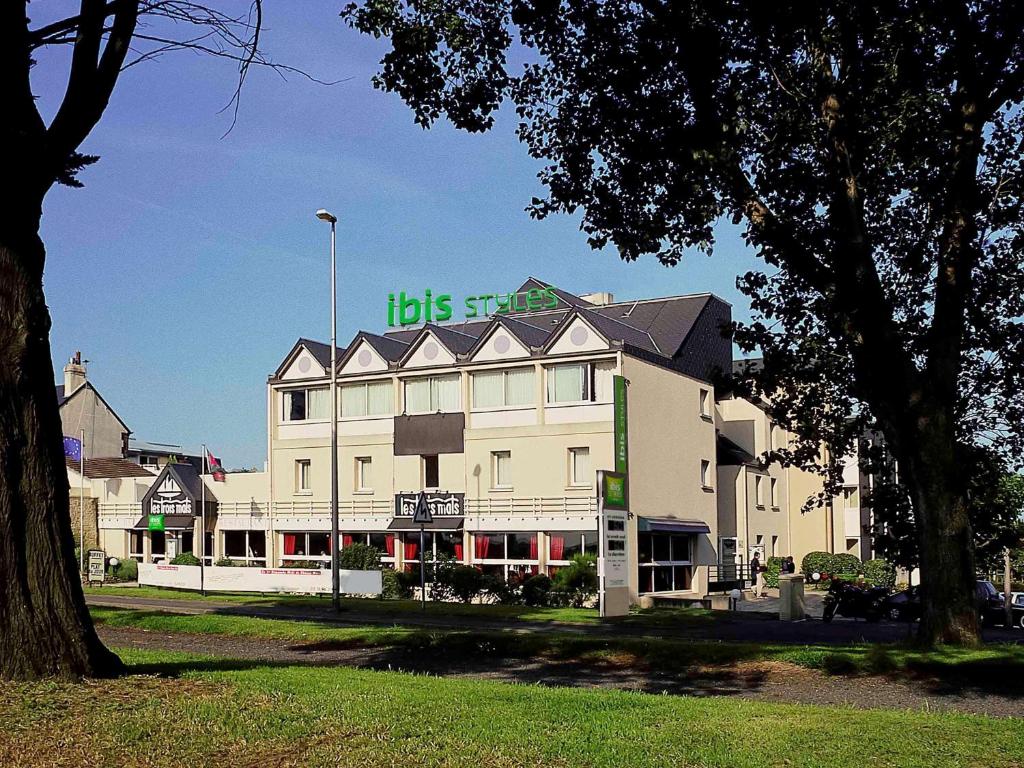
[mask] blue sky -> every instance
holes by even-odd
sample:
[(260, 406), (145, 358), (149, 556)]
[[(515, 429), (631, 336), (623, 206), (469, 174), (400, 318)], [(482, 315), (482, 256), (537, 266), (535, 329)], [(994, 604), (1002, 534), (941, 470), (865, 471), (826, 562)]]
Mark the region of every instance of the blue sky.
[[(266, 379), (299, 336), (329, 338), (328, 227), (314, 218), (315, 209), (326, 206), (339, 216), (339, 339), (343, 345), (359, 328), (384, 329), (388, 291), (433, 289), (460, 296), (513, 289), (530, 274), (574, 292), (610, 290), (620, 299), (712, 291), (732, 302), (736, 318), (748, 317), (747, 304), (735, 288), (736, 274), (759, 265), (732, 230), (723, 230), (713, 259), (696, 252), (674, 269), (650, 259), (626, 265), (612, 251), (592, 252), (571, 216), (532, 222), (523, 209), (542, 189), (534, 176), (539, 168), (514, 137), (515, 117), (507, 113), (488, 135), (466, 135), (440, 124), (424, 132), (397, 97), (375, 91), (369, 83), (385, 45), (347, 30), (330, 2), (267, 3), (265, 49), (273, 58), (339, 84), (329, 87), (255, 70), (247, 82), (237, 126), (223, 139), (231, 118), (218, 112), (230, 96), (236, 74), (232, 63), (180, 52), (125, 72), (102, 121), (82, 148), (102, 159), (82, 174), (85, 189), (54, 188), (45, 201), (42, 231), (48, 254), (44, 285), (53, 319), (51, 341), (56, 375), (77, 348), (89, 361), (89, 377), (140, 439), (196, 445), (205, 441), (230, 467), (262, 465), (266, 454)], [(41, 58), (32, 81), (47, 120), (63, 95), (66, 50)], [(34, 26), (78, 7), (64, 0), (33, 6)]]

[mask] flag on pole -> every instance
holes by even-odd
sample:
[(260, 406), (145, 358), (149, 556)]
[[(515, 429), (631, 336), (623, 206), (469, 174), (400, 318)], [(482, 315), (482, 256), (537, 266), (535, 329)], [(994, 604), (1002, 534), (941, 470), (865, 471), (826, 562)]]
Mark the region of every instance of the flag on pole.
[(64, 436), (63, 439), (64, 455), (79, 463), (82, 459), (82, 443), (80, 439), (72, 437)]
[(226, 478), (226, 474), (219, 460), (207, 448), (206, 452), (207, 456), (207, 466), (215, 482), (225, 482)]

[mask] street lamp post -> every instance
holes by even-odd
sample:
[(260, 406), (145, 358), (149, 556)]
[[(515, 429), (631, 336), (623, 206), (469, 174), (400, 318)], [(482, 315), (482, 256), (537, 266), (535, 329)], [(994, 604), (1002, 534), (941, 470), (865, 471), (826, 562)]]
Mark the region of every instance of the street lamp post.
[(331, 262), (330, 274), (331, 290), (330, 383), (331, 416), (330, 437), (331, 467), (331, 560), (332, 606), (335, 612), (340, 611), (340, 582), (338, 545), (339, 539), (337, 428), (338, 416), (336, 350), (337, 321), (336, 304), (336, 228), (337, 218), (325, 209), (319, 209), (316, 214), (317, 218), (330, 223), (331, 231), (330, 240)]

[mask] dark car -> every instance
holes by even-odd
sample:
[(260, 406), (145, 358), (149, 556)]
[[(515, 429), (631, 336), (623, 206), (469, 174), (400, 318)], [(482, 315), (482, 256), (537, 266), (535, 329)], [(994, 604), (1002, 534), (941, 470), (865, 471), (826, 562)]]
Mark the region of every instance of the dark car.
[[(893, 621), (914, 621), (920, 619), (921, 613), (920, 587), (916, 586), (889, 596), (883, 603), (883, 612), (885, 617)], [(979, 579), (976, 583), (976, 602), (982, 624), (1004, 624), (1005, 611), (1003, 595), (997, 590), (991, 581)], [(1024, 609), (1014, 606), (1014, 624), (1024, 628)]]

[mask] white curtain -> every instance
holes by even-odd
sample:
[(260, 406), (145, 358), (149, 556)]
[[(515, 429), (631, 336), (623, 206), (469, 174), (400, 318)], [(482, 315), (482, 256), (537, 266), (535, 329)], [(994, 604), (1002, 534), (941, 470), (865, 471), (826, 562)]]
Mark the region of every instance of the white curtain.
[(453, 376), (449, 377), (439, 377), (430, 379), (433, 385), (431, 411), (454, 412), (461, 410), (460, 385), (460, 376)]
[(405, 386), (405, 411), (410, 414), (415, 413), (426, 413), (431, 411), (431, 387), (429, 379), (415, 379), (406, 381)]
[(472, 378), (473, 396), (473, 407), (478, 408), (495, 408), (503, 405), (503, 372), (499, 371), (483, 372), (473, 374)]
[(534, 370), (530, 368), (508, 370), (506, 374), (505, 384), (506, 388), (505, 405), (510, 406), (522, 406), (534, 404), (536, 399)]
[(575, 485), (589, 485), (591, 480), (590, 471), (589, 448), (578, 448), (572, 450), (573, 473), (572, 482)]
[(366, 385), (362, 384), (355, 384), (341, 387), (341, 416), (346, 417), (361, 417), (366, 415)]
[(307, 390), (307, 419), (330, 419), (330, 402), (328, 388), (316, 388)]
[(585, 375), (586, 367), (582, 365), (563, 365), (548, 368), (547, 389), (547, 398), (549, 403), (578, 402), (585, 399)]
[(367, 384), (367, 396), (366, 414), (372, 416), (385, 415), (389, 415), (393, 413), (393, 401), (394, 389), (391, 381), (382, 381)]

